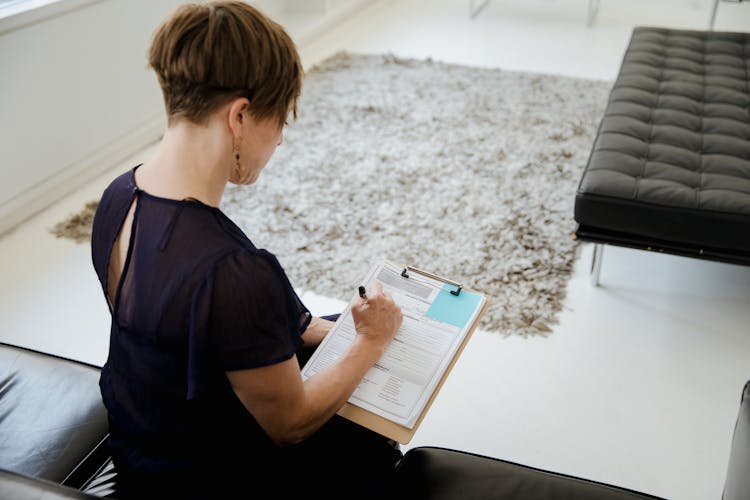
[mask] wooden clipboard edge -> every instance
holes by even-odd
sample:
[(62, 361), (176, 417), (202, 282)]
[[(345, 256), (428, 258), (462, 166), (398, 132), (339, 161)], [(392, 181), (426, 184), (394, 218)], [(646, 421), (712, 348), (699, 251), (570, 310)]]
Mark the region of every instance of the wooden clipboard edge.
[(401, 444), (408, 444), (417, 430), (462, 352), (476, 329), (490, 302), (489, 296), (473, 289), (464, 287), (466, 291), (479, 294), (484, 297), (484, 304), (480, 310), (471, 327), (456, 351), (414, 425), (411, 429), (398, 424), (372, 412), (347, 402), (336, 414), (372, 430), (377, 433), (394, 440)]

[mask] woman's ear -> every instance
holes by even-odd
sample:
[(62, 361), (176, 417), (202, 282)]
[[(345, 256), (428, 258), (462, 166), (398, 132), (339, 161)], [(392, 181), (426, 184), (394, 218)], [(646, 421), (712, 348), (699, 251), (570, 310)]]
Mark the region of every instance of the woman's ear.
[(242, 127), (249, 118), (250, 103), (248, 99), (243, 97), (239, 97), (230, 102), (228, 114), (228, 124), (234, 137), (242, 137)]

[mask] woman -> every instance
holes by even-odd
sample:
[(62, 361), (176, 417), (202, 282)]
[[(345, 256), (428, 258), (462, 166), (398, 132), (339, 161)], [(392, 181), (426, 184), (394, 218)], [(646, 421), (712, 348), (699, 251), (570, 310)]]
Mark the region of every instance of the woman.
[(109, 355), (99, 381), (111, 426), (110, 444), (118, 474), (119, 498), (142, 498), (162, 495), (203, 498), (250, 496), (282, 498), (308, 492), (319, 485), (327, 497), (353, 494), (316, 477), (325, 472), (358, 484), (358, 496), (367, 491), (376, 494), (401, 452), (384, 438), (335, 415), (382, 353), (402, 322), (401, 311), (380, 288), (352, 305), (352, 313), (358, 334), (347, 354), (322, 372), (303, 382), (296, 352), (316, 346), (334, 323), (312, 316), (296, 295), (274, 255), (258, 248), (218, 209), (226, 183), (253, 184), (281, 141), (288, 114), (295, 116), (303, 72), (295, 46), (281, 27), (244, 2), (217, 2), (181, 6), (156, 30), (148, 56), (162, 89), (169, 124), (153, 158), (114, 180), (104, 192), (95, 217), (92, 239), (92, 259), (112, 314)]

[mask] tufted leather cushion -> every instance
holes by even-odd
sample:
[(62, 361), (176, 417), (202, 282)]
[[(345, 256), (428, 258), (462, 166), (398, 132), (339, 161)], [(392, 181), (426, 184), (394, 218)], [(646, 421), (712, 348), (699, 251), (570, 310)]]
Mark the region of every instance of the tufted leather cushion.
[(626, 52), (576, 197), (575, 218), (580, 225), (650, 238), (721, 249), (750, 252), (750, 34), (677, 30), (639, 27), (635, 29)]
[(99, 369), (93, 366), (0, 343), (0, 468), (19, 473), (60, 483), (73, 471), (106, 436), (108, 431), (107, 413), (102, 403), (98, 385)]
[(443, 500), (461, 499), (466, 500), (565, 499), (588, 500), (616, 500), (656, 499), (657, 497), (618, 487), (545, 471), (502, 460), (460, 451), (436, 447), (423, 446), (409, 449), (397, 467), (395, 497), (404, 499)]

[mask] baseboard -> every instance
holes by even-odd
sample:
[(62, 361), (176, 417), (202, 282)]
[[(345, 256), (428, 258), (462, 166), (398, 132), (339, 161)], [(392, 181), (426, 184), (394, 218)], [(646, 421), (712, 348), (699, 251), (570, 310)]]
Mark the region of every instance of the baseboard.
[(4, 234), (76, 190), (106, 171), (115, 167), (130, 156), (158, 140), (164, 132), (165, 120), (162, 115), (149, 120), (142, 125), (128, 132), (101, 149), (78, 161), (63, 168), (57, 173), (39, 182), (34, 186), (0, 205), (0, 235)]

